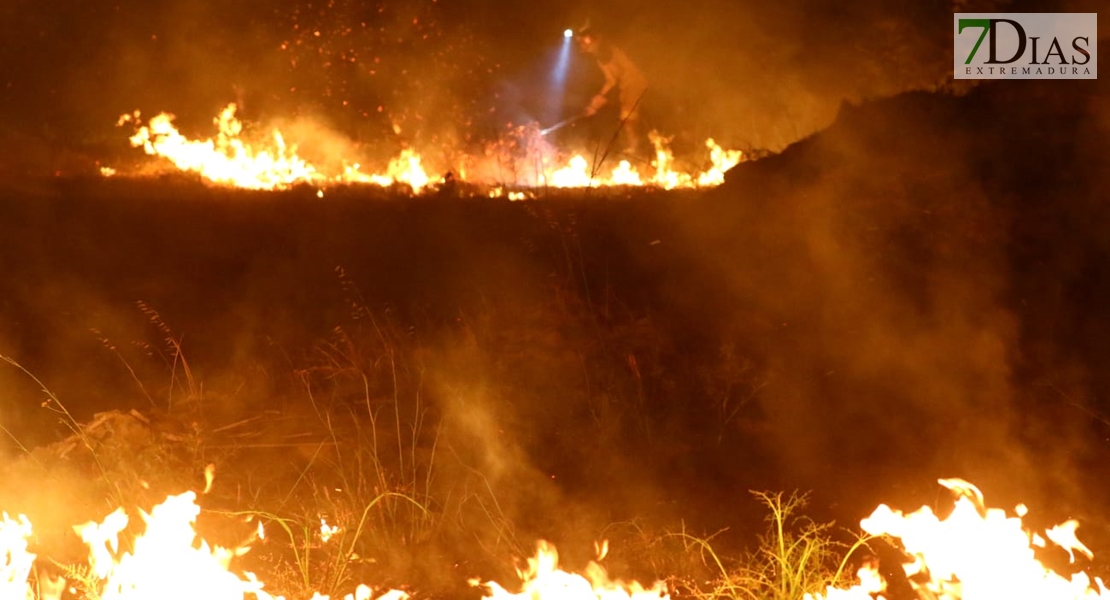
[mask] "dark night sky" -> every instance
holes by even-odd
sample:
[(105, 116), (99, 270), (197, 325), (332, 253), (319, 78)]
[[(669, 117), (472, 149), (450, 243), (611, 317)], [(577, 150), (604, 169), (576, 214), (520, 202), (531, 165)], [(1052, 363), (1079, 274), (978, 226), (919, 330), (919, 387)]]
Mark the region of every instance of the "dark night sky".
[[(0, 146), (21, 148), (0, 155), (0, 162), (17, 171), (35, 162), (66, 164), (66, 157), (85, 163), (130, 152), (115, 120), (126, 111), (173, 112), (186, 133), (209, 134), (213, 116), (230, 101), (239, 101), (248, 121), (307, 116), (323, 120), (342, 135), (378, 146), (386, 156), (403, 146), (444, 147), (493, 138), (508, 125), (555, 119), (548, 78), (563, 29), (588, 21), (627, 50), (651, 80), (652, 98), (643, 108), (649, 126), (678, 137), (675, 146), (699, 144), (709, 136), (731, 147), (779, 149), (831, 123), (841, 103), (948, 85), (952, 0), (834, 2), (807, 0), (767, 3), (709, 0), (683, 7), (660, 1), (555, 2), (538, 4), (484, 0), (342, 0), (281, 2), (242, 0), (229, 4), (212, 0), (95, 0), (74, 5), (57, 1), (8, 0), (0, 11)], [(1096, 0), (956, 0), (959, 10), (1094, 10)], [(567, 111), (585, 102), (598, 82), (598, 71), (581, 56), (575, 56), (566, 92)]]
[[(487, 0), (281, 2), (242, 0), (230, 4), (211, 0), (97, 0), (76, 4), (55, 1), (9, 0), (1, 7), (0, 134), (38, 140), (47, 147), (102, 147), (120, 142), (115, 117), (135, 109), (175, 112), (181, 123), (206, 125), (221, 105), (239, 98), (252, 117), (320, 112), (354, 136), (389, 130), (390, 120), (415, 120), (416, 139), (484, 134), (508, 120), (528, 120), (545, 104), (543, 86), (562, 29), (589, 20), (620, 43), (638, 61), (654, 85), (656, 122), (665, 130), (715, 136), (735, 145), (779, 148), (829, 122), (841, 101), (935, 86), (945, 80), (951, 6), (944, 0), (922, 0), (894, 4), (872, 1), (848, 5), (817, 0), (764, 3), (712, 0), (678, 8), (672, 2), (560, 2), (536, 4)], [(571, 101), (586, 92), (596, 74), (580, 59), (573, 67)]]

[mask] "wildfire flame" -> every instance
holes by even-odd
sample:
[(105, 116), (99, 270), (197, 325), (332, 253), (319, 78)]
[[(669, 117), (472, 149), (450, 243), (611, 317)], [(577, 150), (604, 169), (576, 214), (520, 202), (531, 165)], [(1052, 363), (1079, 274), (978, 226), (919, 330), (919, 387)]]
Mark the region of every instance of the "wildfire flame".
[[(963, 480), (950, 479), (939, 482), (957, 495), (951, 514), (941, 519), (927, 506), (907, 515), (882, 504), (860, 524), (864, 532), (894, 540), (906, 554), (905, 572), (920, 597), (942, 600), (985, 600), (998, 598), (1038, 600), (1088, 600), (1106, 597), (1104, 582), (1081, 571), (1066, 577), (1044, 566), (1036, 557), (1037, 550), (1051, 543), (1067, 552), (1074, 562), (1076, 553), (1092, 558), (1092, 552), (1077, 539), (1074, 520), (1048, 530), (1043, 536), (1022, 527), (1023, 506), (1012, 515), (998, 508), (986, 508), (979, 490)], [(250, 595), (259, 600), (281, 600), (267, 592), (259, 579), (249, 572), (237, 573), (230, 568), (235, 558), (247, 552), (247, 547), (228, 549), (210, 545), (196, 535), (195, 524), (200, 511), (193, 491), (170, 497), (147, 513), (139, 511), (146, 530), (128, 544), (121, 544), (119, 537), (129, 525), (128, 515), (120, 508), (102, 520), (74, 528), (89, 547), (89, 574), (99, 582), (95, 595), (105, 600), (241, 599)], [(609, 551), (606, 542), (596, 546), (598, 557), (580, 575), (560, 570), (556, 548), (540, 541), (536, 554), (519, 570), (520, 592), (511, 592), (494, 581), (470, 580), (483, 591), (485, 600), (670, 600), (669, 592), (662, 581), (649, 586), (613, 580), (599, 563)], [(37, 595), (29, 582), (36, 556), (28, 550), (32, 526), (24, 515), (14, 519), (4, 512), (0, 525), (0, 600), (55, 600), (61, 597), (61, 587)], [(870, 600), (884, 598), (886, 584), (874, 564), (866, 564), (858, 571), (859, 583), (849, 588), (829, 588), (825, 593), (806, 595), (806, 600)], [(346, 600), (408, 600), (404, 592), (392, 590), (376, 595), (370, 587), (361, 584)], [(338, 532), (321, 517), (321, 537)], [(324, 600), (328, 597), (316, 594), (312, 600)]]
[[(1065, 577), (1044, 566), (1035, 556), (1035, 548), (1047, 545), (1043, 536), (1026, 531), (1020, 519), (1025, 507), (1019, 507), (1011, 517), (1002, 509), (985, 507), (982, 494), (974, 485), (960, 479), (944, 479), (939, 482), (957, 495), (953, 512), (942, 520), (927, 506), (907, 515), (882, 504), (860, 524), (868, 534), (896, 537), (909, 560), (903, 569), (921, 596), (943, 600), (988, 600), (998, 598), (1038, 600), (1071, 600), (1101, 598), (1106, 589), (1101, 580), (1081, 572)], [(1092, 557), (1091, 553), (1075, 536), (1076, 522), (1070, 521), (1051, 530), (1047, 535), (1050, 541), (1067, 551), (1073, 559), (1076, 551)], [(875, 572), (862, 574), (863, 583), (849, 590), (830, 589), (823, 598), (847, 600), (867, 600), (880, 590), (874, 584)]]
[[(131, 144), (149, 155), (166, 159), (182, 171), (194, 173), (215, 184), (257, 190), (278, 190), (304, 184), (320, 188), (342, 184), (368, 184), (387, 187), (397, 185), (409, 186), (416, 194), (437, 183), (427, 172), (423, 157), (413, 148), (405, 148), (389, 163), (383, 172), (366, 172), (358, 161), (345, 162), (336, 169), (314, 164), (299, 154), (297, 144), (287, 142), (284, 134), (277, 128), (272, 129), (268, 137), (259, 138), (246, 135), (244, 125), (236, 116), (237, 106), (233, 103), (224, 108), (213, 121), (218, 133), (210, 139), (191, 139), (181, 133), (174, 124), (174, 115), (161, 113), (144, 124), (139, 111), (121, 116), (118, 125), (133, 125), (136, 131), (130, 137)], [(619, 160), (615, 167), (592, 164), (581, 154), (573, 155), (560, 166), (543, 142), (528, 143), (529, 150), (541, 154), (520, 159), (522, 163), (540, 162), (544, 165), (530, 185), (570, 188), (618, 186), (648, 186), (665, 189), (711, 187), (722, 184), (725, 172), (744, 159), (741, 151), (724, 149), (711, 139), (705, 143), (710, 152), (709, 165), (702, 173), (691, 173), (678, 169), (669, 145), (670, 140), (653, 132), (650, 137), (655, 149), (654, 160), (638, 167), (628, 160)], [(445, 170), (464, 174), (474, 159), (462, 159), (459, 165), (447, 165)], [(503, 181), (472, 181), (478, 185), (503, 186)], [(106, 166), (100, 171), (105, 177), (117, 174), (115, 169)], [(522, 181), (513, 181), (514, 186), (529, 187)], [(517, 190), (515, 199), (524, 199), (523, 193)]]
[(144, 534), (136, 538), (131, 551), (118, 554), (118, 534), (128, 525), (128, 516), (119, 508), (102, 523), (92, 523), (75, 528), (90, 548), (90, 563), (96, 576), (105, 582), (100, 597), (105, 600), (143, 600), (157, 598), (173, 598), (188, 599), (203, 598), (237, 600), (249, 594), (261, 600), (272, 600), (272, 596), (263, 591), (263, 584), (248, 572), (241, 577), (229, 571), (230, 562), (240, 551), (210, 546), (202, 540), (198, 540), (194, 527), (200, 511), (193, 491), (168, 498), (149, 513), (140, 512), (147, 529)]
[[(247, 548), (228, 549), (210, 545), (196, 535), (195, 524), (200, 511), (194, 491), (166, 498), (149, 513), (139, 511), (146, 529), (129, 544), (130, 550), (122, 552), (119, 537), (129, 523), (129, 516), (119, 508), (100, 522), (91, 522), (74, 528), (90, 549), (89, 562), (91, 575), (100, 582), (94, 596), (104, 600), (239, 600), (251, 595), (258, 600), (284, 600), (265, 592), (263, 583), (251, 573), (236, 574), (229, 567), (234, 558), (247, 552)], [(32, 525), (24, 515), (14, 520), (5, 513), (0, 524), (0, 550), (4, 559), (0, 566), (0, 600), (56, 600), (61, 598), (61, 586), (56, 591), (40, 584), (41, 595), (36, 596), (29, 582), (35, 556), (27, 550)], [(345, 596), (345, 600), (370, 600), (376, 596), (370, 586), (359, 585), (355, 592)], [(407, 594), (397, 590), (390, 590), (375, 597), (380, 600), (407, 600)], [(322, 531), (338, 531), (321, 520)], [(328, 600), (327, 596), (316, 593), (312, 600)]]
[(741, 161), (743, 156), (742, 152), (737, 150), (725, 150), (711, 138), (705, 142), (711, 153), (712, 167), (698, 176), (698, 185), (702, 187), (712, 187), (724, 183), (724, 176), (726, 172)]
[(392, 161), (385, 174), (368, 174), (361, 172), (359, 163), (345, 165), (341, 173), (330, 176), (299, 155), (297, 146), (288, 144), (280, 130), (273, 129), (269, 140), (248, 140), (243, 136), (244, 126), (236, 116), (237, 106), (232, 102), (213, 120), (219, 132), (214, 139), (192, 140), (183, 135), (173, 123), (175, 116), (165, 113), (159, 114), (143, 125), (139, 111), (121, 117), (118, 124), (134, 123), (138, 128), (129, 140), (134, 147), (141, 147), (147, 155), (164, 157), (183, 171), (195, 173), (214, 183), (247, 189), (264, 190), (286, 189), (298, 184), (318, 186), (340, 183), (370, 183), (383, 186), (390, 186), (399, 183), (408, 185), (418, 193), (432, 181), (421, 166), (421, 158), (409, 148)]
[[(141, 147), (149, 155), (166, 157), (182, 170), (196, 173), (213, 182), (251, 189), (271, 190), (287, 187), (296, 183), (317, 181), (320, 177), (315, 168), (297, 155), (296, 147), (287, 145), (280, 131), (274, 129), (269, 145), (250, 144), (241, 137), (243, 129), (242, 123), (235, 117), (237, 107), (234, 103), (227, 106), (214, 121), (218, 129), (217, 138), (200, 141), (187, 139), (173, 124), (174, 115), (163, 113), (152, 118), (147, 125), (141, 125), (129, 141), (135, 147)], [(121, 116), (120, 124), (132, 121), (139, 122), (140, 113)]]
[(0, 522), (0, 581), (0, 598), (13, 600), (30, 599), (34, 598), (28, 579), (36, 556), (28, 551), (28, 540), (32, 531), (31, 524), (25, 515), (19, 515), (17, 519), (12, 519), (5, 511)]
[(649, 588), (635, 582), (627, 583), (610, 579), (605, 569), (595, 561), (588, 564), (584, 575), (572, 574), (558, 568), (558, 553), (553, 546), (545, 542), (538, 542), (536, 557), (527, 559), (527, 565), (517, 571), (523, 583), (519, 593), (510, 592), (496, 582), (481, 582), (473, 579), (470, 584), (483, 588), (485, 600), (670, 600), (665, 583), (657, 582)]

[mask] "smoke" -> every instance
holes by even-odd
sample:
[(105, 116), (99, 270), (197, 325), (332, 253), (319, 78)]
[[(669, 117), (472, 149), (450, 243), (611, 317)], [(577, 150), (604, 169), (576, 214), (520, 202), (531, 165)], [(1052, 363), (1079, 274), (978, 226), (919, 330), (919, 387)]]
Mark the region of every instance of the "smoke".
[[(649, 77), (652, 93), (642, 108), (648, 125), (677, 138), (677, 151), (697, 150), (708, 136), (733, 147), (780, 149), (830, 123), (840, 102), (938, 86), (946, 78), (947, 40), (949, 5), (935, 0), (890, 7), (879, 2), (832, 9), (804, 0), (766, 5), (709, 2), (679, 10), (670, 3), (607, 2), (586, 7), (571, 3), (510, 8), (480, 0), (457, 3), (335, 0), (327, 3), (289, 3), (277, 7), (253, 0), (230, 7), (213, 2), (93, 3), (57, 14), (36, 3), (17, 1), (5, 5), (7, 27), (0, 56), (11, 67), (0, 91), (7, 117), (25, 122), (16, 132), (44, 146), (43, 152), (64, 166), (100, 161), (128, 152), (124, 138), (112, 127), (118, 115), (135, 110), (176, 113), (183, 128), (206, 127), (219, 108), (237, 100), (247, 121), (306, 116), (322, 118), (369, 151), (389, 157), (411, 145), (435, 161), (478, 148), (503, 134), (507, 127), (544, 119), (555, 102), (547, 80), (564, 29), (590, 21), (595, 30), (626, 50)], [(564, 101), (569, 115), (580, 109), (600, 84), (596, 68), (585, 56), (573, 56)]]
[[(1092, 492), (1081, 474), (1093, 449), (1086, 400), (1092, 391), (1074, 377), (1100, 363), (1098, 352), (1066, 352), (1051, 358), (1042, 351), (1081, 342), (1083, 325), (1060, 323), (1061, 316), (1083, 310), (1105, 283), (1100, 269), (1093, 271), (1089, 262), (1106, 251), (1095, 232), (1076, 225), (1076, 241), (1048, 251), (1074, 218), (1089, 219), (1102, 212), (1083, 197), (1100, 186), (1096, 164), (1106, 158), (1079, 134), (1079, 123), (1096, 117), (1101, 103), (1091, 88), (1068, 98), (1049, 98), (1048, 84), (1021, 91), (989, 86), (963, 98), (915, 94), (842, 110), (834, 127), (772, 159), (740, 167), (726, 186), (716, 191), (712, 223), (692, 220), (690, 237), (706, 256), (731, 257), (701, 276), (728, 281), (729, 301), (720, 306), (722, 334), (759, 361), (768, 381), (757, 404), (769, 430), (765, 441), (787, 480), (813, 482), (818, 490), (846, 480), (912, 496), (911, 490), (894, 491), (913, 472), (963, 476), (1006, 498), (1048, 504), (1051, 497), (1081, 504)], [(1037, 147), (1001, 148), (1002, 130), (1044, 126)], [(1046, 391), (1064, 381), (1076, 383), (1062, 396)], [(973, 124), (979, 116), (996, 120), (986, 131)], [(1091, 111), (1089, 117), (1072, 116), (1076, 105)], [(1025, 98), (1022, 111), (1012, 109), (1015, 96)]]
[(650, 78), (656, 98), (655, 117), (664, 130), (702, 138), (712, 136), (739, 147), (777, 150), (830, 124), (841, 101), (880, 97), (907, 90), (934, 89), (945, 80), (949, 52), (945, 32), (952, 8), (943, 2), (921, 2), (892, 6), (876, 2), (837, 6), (802, 1), (769, 4), (722, 2), (699, 3), (696, 8), (677, 10), (673, 5), (613, 2), (604, 13), (612, 35), (636, 57)]
[[(249, 120), (279, 126), (325, 164), (352, 156), (388, 159), (407, 146), (445, 158), (543, 113), (550, 52), (585, 17), (638, 61), (654, 85), (645, 119), (691, 148), (711, 136), (733, 147), (787, 149), (778, 156), (744, 165), (709, 198), (524, 204), (437, 199), (388, 204), (351, 194), (320, 203), (293, 192), (273, 198), (162, 182), (125, 182), (99, 198), (78, 187), (40, 195), (6, 191), (29, 208), (5, 208), (11, 235), (0, 236), (6, 272), (0, 352), (16, 356), (83, 416), (109, 406), (150, 404), (134, 380), (160, 383), (148, 393), (162, 400), (173, 384), (164, 365), (133, 340), (165, 353), (167, 337), (134, 304), (140, 299), (161, 313), (207, 390), (224, 391), (216, 416), (267, 410), (304, 390), (293, 374), (316, 367), (336, 335), (357, 329), (377, 341), (365, 313), (389, 322), (396, 351), (360, 356), (378, 407), (391, 405), (391, 360), (407, 360), (406, 401), (430, 406), (420, 450), (434, 455), (456, 552), (480, 521), (479, 545), (501, 552), (541, 534), (587, 543), (614, 520), (684, 518), (706, 530), (734, 523), (737, 498), (752, 487), (814, 488), (854, 509), (931, 491), (934, 477), (961, 475), (1019, 501), (1088, 492), (1081, 469), (1097, 464), (1089, 412), (1106, 381), (1104, 338), (1110, 331), (1098, 305), (1106, 289), (1107, 219), (1100, 179), (1110, 119), (1106, 93), (1041, 86), (976, 88), (962, 97), (921, 93), (854, 106), (863, 99), (946, 87), (951, 7), (945, 2), (830, 7), (803, 1), (754, 5), (720, 1), (678, 11), (672, 3), (609, 2), (589, 9), (492, 2), (337, 2), (283, 5), (134, 2), (47, 18), (36, 3), (15, 0), (0, 9), (24, 31), (0, 37), (5, 56), (31, 56), (2, 86), (8, 139), (38, 139), (45, 150), (21, 144), (13, 155), (40, 157), (75, 148), (93, 162), (127, 145), (115, 117), (131, 110), (175, 112), (183, 129), (209, 131), (212, 115), (233, 99)], [(37, 389), (5, 371), (3, 422), (37, 426), (30, 443), (56, 435), (52, 415), (37, 413)], [(598, 73), (575, 55), (567, 88), (567, 111), (594, 91)], [(361, 286), (359, 322), (352, 325), (336, 264)], [(1021, 148), (1013, 132), (1030, 129), (1042, 142)], [(123, 361), (100, 338), (119, 346)]]

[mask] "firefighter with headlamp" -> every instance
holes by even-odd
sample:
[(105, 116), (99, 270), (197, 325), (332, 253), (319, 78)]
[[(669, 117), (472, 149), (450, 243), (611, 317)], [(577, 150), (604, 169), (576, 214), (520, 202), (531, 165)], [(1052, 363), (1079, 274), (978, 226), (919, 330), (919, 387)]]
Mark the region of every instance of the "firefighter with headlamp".
[(619, 106), (620, 132), (624, 142), (624, 151), (635, 156), (642, 146), (640, 108), (644, 95), (648, 88), (647, 80), (637, 66), (629, 58), (625, 52), (597, 33), (588, 23), (573, 33), (580, 50), (594, 58), (605, 79), (603, 86), (581, 113), (584, 117), (590, 117), (598, 113), (615, 96)]

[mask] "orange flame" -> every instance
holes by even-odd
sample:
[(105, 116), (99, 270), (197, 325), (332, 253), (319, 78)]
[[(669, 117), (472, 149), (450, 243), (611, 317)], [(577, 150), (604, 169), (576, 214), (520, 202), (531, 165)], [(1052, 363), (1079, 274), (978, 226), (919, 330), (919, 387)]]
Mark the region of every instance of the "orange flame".
[[(243, 125), (235, 116), (237, 105), (229, 104), (214, 121), (218, 129), (217, 138), (200, 141), (191, 140), (182, 135), (173, 124), (174, 116), (164, 113), (153, 117), (147, 125), (141, 125), (130, 139), (133, 146), (142, 148), (149, 155), (166, 157), (183, 171), (194, 172), (213, 182), (242, 188), (268, 190), (285, 188), (298, 183), (310, 183), (319, 181), (320, 177), (315, 168), (297, 155), (295, 146), (288, 146), (279, 130), (273, 130), (271, 144), (260, 146), (250, 144), (241, 138)], [(139, 123), (140, 113), (130, 114), (120, 118), (120, 124), (132, 121)]]
[[(1080, 572), (1065, 577), (1044, 566), (1035, 556), (1035, 549), (1051, 542), (1075, 557), (1075, 552), (1091, 558), (1092, 552), (1076, 538), (1077, 524), (1071, 520), (1040, 535), (1026, 530), (1020, 520), (1026, 509), (1019, 506), (1014, 516), (995, 508), (986, 508), (980, 490), (964, 480), (948, 479), (939, 482), (957, 495), (951, 514), (941, 519), (927, 506), (907, 515), (882, 504), (860, 524), (868, 534), (895, 538), (909, 559), (903, 568), (920, 595), (939, 600), (986, 600), (998, 598), (1025, 600), (1090, 600), (1107, 596), (1103, 581)], [(140, 511), (146, 529), (121, 553), (119, 539), (130, 520), (121, 508), (100, 521), (75, 528), (89, 547), (91, 574), (103, 584), (98, 596), (106, 600), (198, 599), (239, 600), (249, 595), (261, 600), (279, 600), (265, 591), (262, 583), (252, 573), (235, 574), (228, 566), (248, 549), (211, 547), (194, 532), (200, 509), (193, 491), (170, 497), (147, 513)], [(519, 570), (520, 592), (512, 593), (496, 582), (470, 581), (483, 590), (485, 600), (669, 600), (668, 588), (660, 581), (648, 587), (612, 579), (598, 562), (591, 562), (581, 575), (559, 569), (557, 550), (548, 543), (539, 542), (536, 555)], [(0, 598), (7, 600), (30, 600), (37, 597), (28, 582), (36, 555), (27, 550), (32, 524), (22, 515), (14, 519), (4, 512), (0, 521)], [(830, 588), (823, 594), (806, 595), (806, 600), (870, 600), (883, 597), (886, 585), (874, 565), (866, 565), (857, 572), (861, 583), (846, 589)], [(376, 596), (371, 588), (361, 584), (347, 600), (370, 600)], [(377, 596), (377, 600), (408, 600), (404, 592), (391, 590)], [(321, 538), (339, 531), (321, 518)], [(599, 562), (609, 551), (607, 542), (596, 547)], [(60, 588), (41, 594), (39, 598), (60, 598)], [(326, 600), (326, 596), (316, 594), (312, 600)]]
[(645, 587), (636, 582), (627, 583), (610, 579), (605, 569), (596, 562), (590, 562), (584, 575), (572, 574), (558, 568), (558, 555), (554, 546), (542, 541), (538, 543), (536, 557), (528, 559), (526, 567), (518, 570), (523, 585), (520, 593), (511, 593), (495, 582), (470, 581), (472, 585), (483, 588), (485, 600), (670, 600), (665, 583), (657, 582), (650, 587)]
[[(1015, 516), (1008, 516), (1003, 509), (985, 508), (982, 493), (973, 485), (960, 479), (944, 479), (939, 482), (958, 496), (951, 515), (940, 520), (928, 506), (907, 515), (882, 504), (861, 523), (863, 530), (872, 535), (884, 535), (898, 539), (909, 560), (904, 569), (921, 596), (949, 600), (987, 600), (997, 598), (1039, 600), (1071, 600), (1101, 598), (1106, 589), (1101, 580), (1079, 572), (1067, 577), (1048, 569), (1035, 556), (1034, 546), (1045, 546), (1044, 538), (1023, 529), (1020, 506)], [(1090, 557), (1092, 553), (1075, 538), (1076, 523), (1070, 521), (1047, 534), (1049, 539), (1073, 556), (1078, 551)], [(848, 590), (828, 590), (826, 599), (865, 600), (873, 597), (865, 584)]]
[(248, 189), (263, 190), (287, 189), (300, 183), (320, 187), (330, 184), (349, 183), (369, 183), (382, 186), (389, 186), (399, 183), (409, 185), (417, 193), (432, 182), (421, 165), (421, 157), (408, 148), (391, 162), (385, 174), (364, 174), (357, 163), (346, 165), (339, 174), (330, 175), (300, 156), (296, 144), (287, 144), (284, 136), (279, 129), (273, 129), (269, 140), (248, 140), (243, 137), (243, 124), (236, 116), (237, 105), (228, 105), (214, 121), (219, 133), (214, 139), (192, 140), (181, 134), (173, 123), (174, 115), (160, 113), (143, 126), (138, 111), (121, 117), (117, 124), (134, 123), (138, 130), (129, 138), (133, 146), (142, 148), (146, 154), (166, 158), (183, 171), (195, 173), (213, 183)]
[[(349, 160), (334, 170), (311, 162), (299, 154), (297, 144), (288, 143), (280, 130), (272, 129), (267, 139), (249, 139), (244, 133), (244, 124), (236, 117), (237, 105), (229, 104), (213, 121), (218, 131), (214, 139), (194, 140), (183, 135), (174, 124), (174, 116), (163, 112), (144, 124), (138, 111), (120, 117), (118, 125), (131, 124), (136, 128), (130, 139), (133, 146), (142, 148), (146, 154), (167, 159), (182, 171), (194, 173), (215, 184), (257, 190), (277, 190), (304, 184), (320, 188), (339, 184), (406, 185), (419, 194), (435, 183), (426, 171), (422, 156), (412, 148), (404, 148), (381, 173), (364, 172), (359, 161)], [(680, 170), (669, 147), (670, 139), (653, 132), (649, 135), (655, 148), (655, 157), (643, 172), (629, 160), (621, 160), (614, 166), (591, 165), (582, 154), (573, 155), (561, 168), (550, 166), (553, 149), (543, 141), (526, 143), (528, 156), (515, 158), (521, 163), (512, 172), (533, 172), (536, 178), (530, 185), (569, 188), (616, 186), (648, 186), (665, 189), (711, 187), (724, 183), (724, 173), (743, 159), (741, 151), (724, 149), (711, 139), (705, 143), (710, 152), (708, 168), (699, 174)], [(467, 172), (467, 166), (482, 162), (478, 157), (464, 157), (451, 170), (461, 174)], [(104, 177), (116, 175), (116, 169), (105, 167), (100, 171)], [(503, 186), (505, 182), (473, 181), (477, 185)]]
[[(241, 600), (249, 595), (259, 600), (283, 600), (266, 592), (262, 583), (252, 573), (246, 572), (240, 577), (229, 570), (230, 561), (246, 552), (247, 548), (231, 549), (210, 546), (196, 535), (195, 523), (200, 511), (193, 491), (168, 498), (149, 513), (140, 511), (146, 531), (132, 542), (130, 551), (120, 553), (119, 535), (128, 526), (129, 518), (122, 509), (117, 509), (101, 522), (92, 522), (74, 528), (89, 547), (90, 574), (101, 583), (95, 597), (105, 600)], [(29, 581), (36, 556), (27, 550), (32, 526), (25, 515), (13, 520), (4, 512), (0, 528), (0, 600), (56, 600), (61, 599), (64, 581), (53, 582), (40, 578), (37, 596)], [(376, 597), (369, 586), (359, 585), (355, 592), (345, 596), (345, 600), (369, 600)], [(397, 590), (390, 590), (378, 596), (376, 600), (407, 600), (407, 594)], [(321, 519), (321, 535), (333, 534), (339, 530)], [(316, 593), (312, 600), (328, 600), (327, 596)], [(260, 524), (258, 529), (260, 538), (263, 531)]]
[(24, 514), (13, 520), (5, 511), (0, 522), (0, 593), (0, 598), (17, 600), (34, 598), (28, 580), (35, 558), (35, 554), (28, 552), (28, 539), (32, 532), (31, 524)]
[(113, 513), (101, 524), (91, 523), (76, 529), (90, 547), (90, 561), (95, 575), (104, 581), (104, 590), (99, 597), (105, 600), (143, 600), (157, 598), (202, 598), (238, 600), (248, 593), (262, 600), (273, 598), (263, 590), (263, 584), (248, 572), (243, 579), (227, 569), (237, 551), (211, 546), (197, 538), (194, 527), (201, 508), (195, 503), (196, 493), (187, 492), (170, 498), (154, 508), (150, 514), (140, 511), (147, 530), (134, 541), (133, 550), (117, 555), (118, 535), (128, 523), (127, 515), (120, 509)]

